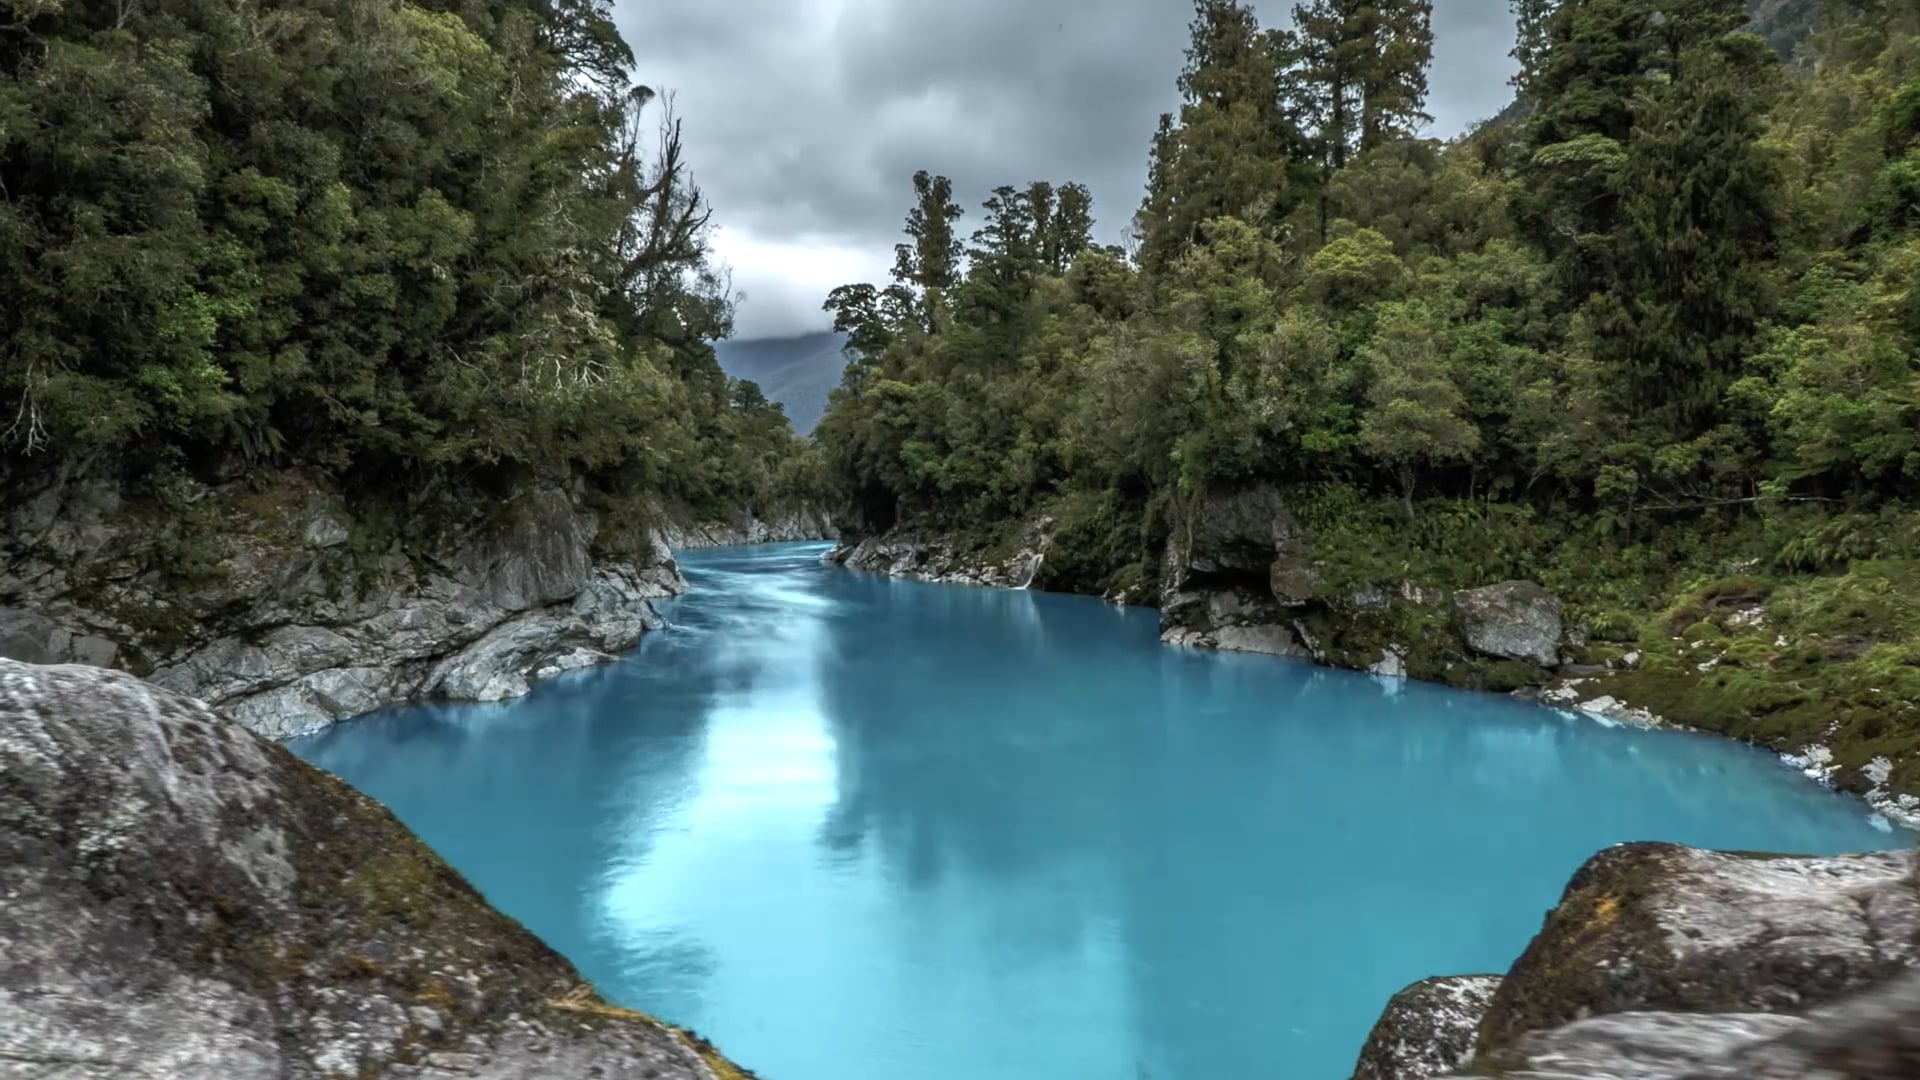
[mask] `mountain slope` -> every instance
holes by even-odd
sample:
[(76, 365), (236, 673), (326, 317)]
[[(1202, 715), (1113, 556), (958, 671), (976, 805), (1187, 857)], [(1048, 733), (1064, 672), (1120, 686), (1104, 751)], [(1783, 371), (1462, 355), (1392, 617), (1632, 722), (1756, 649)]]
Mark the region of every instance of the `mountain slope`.
[(845, 336), (828, 330), (794, 337), (722, 341), (715, 346), (721, 368), (731, 377), (756, 382), (768, 399), (781, 403), (795, 432), (804, 435), (810, 433), (826, 409), (828, 394), (840, 382), (846, 362), (842, 352)]
[(1822, 5), (1821, 0), (1749, 0), (1749, 11), (1753, 20), (1747, 29), (1767, 39), (1783, 57), (1790, 58), (1816, 25)]

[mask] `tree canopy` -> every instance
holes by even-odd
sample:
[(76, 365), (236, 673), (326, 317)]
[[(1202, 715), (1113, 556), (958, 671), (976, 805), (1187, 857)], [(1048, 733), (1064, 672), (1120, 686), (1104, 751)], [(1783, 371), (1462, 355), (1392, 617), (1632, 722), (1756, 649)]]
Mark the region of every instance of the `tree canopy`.
[(1264, 31), (1244, 2), (1197, 0), (1178, 113), (1161, 119), (1130, 253), (1077, 242), (1073, 259), (1035, 258), (1028, 219), (1047, 185), (998, 189), (964, 265), (951, 322), (935, 331), (909, 318), (929, 289), (913, 278), (836, 292), (853, 362), (818, 436), (869, 528), (900, 522), (980, 534), (1043, 514), (1092, 524), (1084, 587), (1152, 573), (1173, 510), (1208, 487), (1266, 481), (1393, 498), (1415, 520), (1429, 503), (1470, 500), (1554, 516), (1564, 530), (1628, 544), (1665, 524), (1731, 507), (1764, 516), (1798, 506), (1911, 498), (1920, 492), (1920, 305), (1911, 286), (1920, 270), (1920, 9), (1887, 0), (1834, 0), (1794, 63), (1744, 28), (1748, 12), (1736, 1), (1575, 0), (1517, 4), (1524, 110), (1448, 144), (1418, 137), (1431, 47), (1428, 4), (1319, 0), (1299, 6), (1290, 30)]
[(428, 473), (580, 473), (717, 506), (771, 491), (768, 459), (787, 456), (791, 440), (778, 413), (726, 384), (708, 344), (731, 329), (730, 289), (707, 252), (709, 206), (692, 177), (670, 101), (632, 80), (632, 57), (604, 0), (341, 1), (84, 3), (14, 0), (0, 6), (0, 421), (0, 469), (82, 462), (204, 469), (306, 467), (400, 486)]

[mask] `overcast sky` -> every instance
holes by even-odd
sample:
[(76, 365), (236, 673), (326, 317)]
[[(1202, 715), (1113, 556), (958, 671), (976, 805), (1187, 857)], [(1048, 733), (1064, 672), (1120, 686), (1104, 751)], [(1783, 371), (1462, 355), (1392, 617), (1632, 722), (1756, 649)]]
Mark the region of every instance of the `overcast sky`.
[[(1159, 114), (1175, 107), (1191, 0), (616, 0), (619, 25), (637, 55), (639, 80), (675, 94), (691, 162), (715, 209), (716, 246), (743, 297), (735, 331), (744, 338), (793, 334), (827, 327), (820, 305), (829, 289), (847, 281), (884, 281), (911, 197), (910, 176), (921, 167), (953, 178), (969, 235), (980, 203), (997, 184), (1078, 180), (1092, 189), (1100, 239), (1115, 243), (1143, 192), (1148, 142)], [(1437, 119), (1428, 134), (1446, 138), (1499, 111), (1508, 99), (1513, 25), (1507, 0), (1435, 0), (1436, 51), (1428, 109)], [(1264, 26), (1283, 22), (1291, 2), (1255, 2)]]

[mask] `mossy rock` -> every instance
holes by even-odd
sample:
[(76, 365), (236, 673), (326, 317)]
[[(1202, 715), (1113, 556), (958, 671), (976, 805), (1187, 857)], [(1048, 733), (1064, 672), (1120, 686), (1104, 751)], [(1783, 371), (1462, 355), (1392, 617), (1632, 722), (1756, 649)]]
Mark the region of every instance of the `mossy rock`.
[(377, 803), (208, 708), (120, 673), (81, 667), (39, 667), (0, 660), (0, 850), (0, 894), (11, 898), (0, 943), (9, 960), (0, 974), (0, 1030), (20, 1033), (7, 1048), (15, 1061), (52, 1063), (85, 1060), (101, 1075), (192, 1075), (237, 1080), (405, 1075), (520, 1077), (650, 1076), (665, 1080), (733, 1080), (746, 1074), (703, 1040), (600, 999), (568, 962), (501, 912)]
[(1432, 977), (1405, 988), (1391, 999), (1363, 1045), (1352, 1080), (1403, 1080), (1444, 1075), (1473, 1059), (1478, 1026), (1501, 979), (1496, 975)]
[(1893, 976), (1920, 961), (1920, 895), (1913, 851), (1829, 858), (1808, 858), (1708, 852), (1669, 844), (1627, 844), (1603, 851), (1579, 869), (1532, 942), (1493, 996), (1478, 1033), (1482, 1054), (1495, 1058), (1527, 1033), (1544, 1031), (1591, 1016), (1637, 1011), (1792, 1013), (1825, 1004)]

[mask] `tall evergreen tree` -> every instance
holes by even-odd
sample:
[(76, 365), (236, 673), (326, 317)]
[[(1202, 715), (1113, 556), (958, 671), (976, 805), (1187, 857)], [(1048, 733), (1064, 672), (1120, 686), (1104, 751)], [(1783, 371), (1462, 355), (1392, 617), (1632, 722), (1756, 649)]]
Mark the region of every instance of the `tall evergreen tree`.
[(1164, 116), (1154, 141), (1148, 191), (1137, 219), (1143, 265), (1157, 274), (1200, 238), (1200, 225), (1211, 218), (1226, 215), (1256, 221), (1271, 218), (1286, 198), (1290, 152), (1296, 142), (1281, 110), (1279, 76), (1252, 9), (1238, 0), (1196, 0), (1186, 64), (1178, 83), (1184, 102), (1177, 119)]
[(1361, 106), (1361, 86), (1371, 44), (1357, 15), (1357, 0), (1313, 0), (1293, 7), (1293, 44), (1289, 50), (1298, 66), (1298, 83), (1304, 99), (1300, 111), (1311, 118), (1312, 135), (1325, 175), (1344, 167), (1356, 144)]
[(1016, 320), (1031, 288), (1032, 281), (1041, 268), (1040, 247), (1044, 240), (1044, 225), (1035, 212), (1031, 191), (1004, 185), (995, 189), (982, 206), (986, 216), (981, 227), (973, 233), (965, 285), (962, 290), (965, 321), (976, 326), (991, 326)]
[(1428, 89), (1427, 71), (1432, 59), (1433, 36), (1431, 26), (1432, 0), (1375, 0), (1361, 5), (1349, 16), (1358, 22), (1355, 34), (1372, 42), (1361, 69), (1360, 88), (1361, 111), (1360, 148), (1364, 153), (1389, 141), (1411, 136), (1420, 125), (1433, 119), (1424, 110)]
[(1569, 294), (1582, 296), (1605, 282), (1612, 236), (1620, 217), (1620, 177), (1635, 120), (1634, 99), (1649, 77), (1653, 14), (1649, 0), (1564, 0), (1551, 15), (1548, 53), (1529, 85), (1536, 110), (1527, 128), (1527, 153), (1519, 173), (1526, 192), (1517, 209), (1520, 226), (1553, 258)]
[(1656, 56), (1658, 76), (1642, 94), (1619, 185), (1622, 201), (1612, 286), (1602, 304), (1621, 333), (1603, 337), (1603, 356), (1618, 356), (1634, 408), (1665, 419), (1668, 430), (1690, 436), (1710, 422), (1722, 391), (1735, 375), (1767, 306), (1770, 267), (1776, 254), (1780, 179), (1772, 151), (1761, 146), (1778, 64), (1776, 53), (1758, 36), (1726, 33), (1744, 20), (1736, 0), (1704, 0), (1672, 15), (1659, 29), (1663, 47)]
[(1510, 80), (1522, 99), (1530, 101), (1534, 92), (1533, 85), (1543, 71), (1550, 50), (1553, 17), (1562, 0), (1511, 0), (1516, 26), (1516, 44), (1510, 55), (1518, 62), (1518, 70)]
[(1052, 217), (1046, 229), (1047, 240), (1042, 261), (1055, 273), (1065, 272), (1078, 256), (1093, 246), (1092, 232), (1093, 224), (1091, 192), (1085, 185), (1071, 181), (1057, 189)]
[(1294, 30), (1276, 37), (1275, 53), (1286, 67), (1281, 78), (1285, 113), (1305, 117), (1319, 169), (1321, 239), (1325, 241), (1328, 222), (1325, 194), (1334, 174), (1345, 167), (1352, 156), (1408, 136), (1429, 117), (1424, 110), (1432, 51), (1431, 0), (1313, 0), (1293, 7)]
[(1057, 195), (1053, 185), (1047, 181), (1034, 181), (1029, 183), (1023, 194), (1030, 218), (1036, 260), (1050, 268), (1055, 262), (1054, 253), (1057, 243), (1054, 234)]
[(919, 313), (925, 333), (939, 333), (946, 323), (946, 296), (959, 280), (959, 261), (964, 247), (954, 227), (964, 212), (953, 200), (951, 180), (920, 170), (913, 177), (916, 203), (909, 213), (904, 231), (912, 242), (896, 244), (893, 277), (898, 284), (917, 292)]

